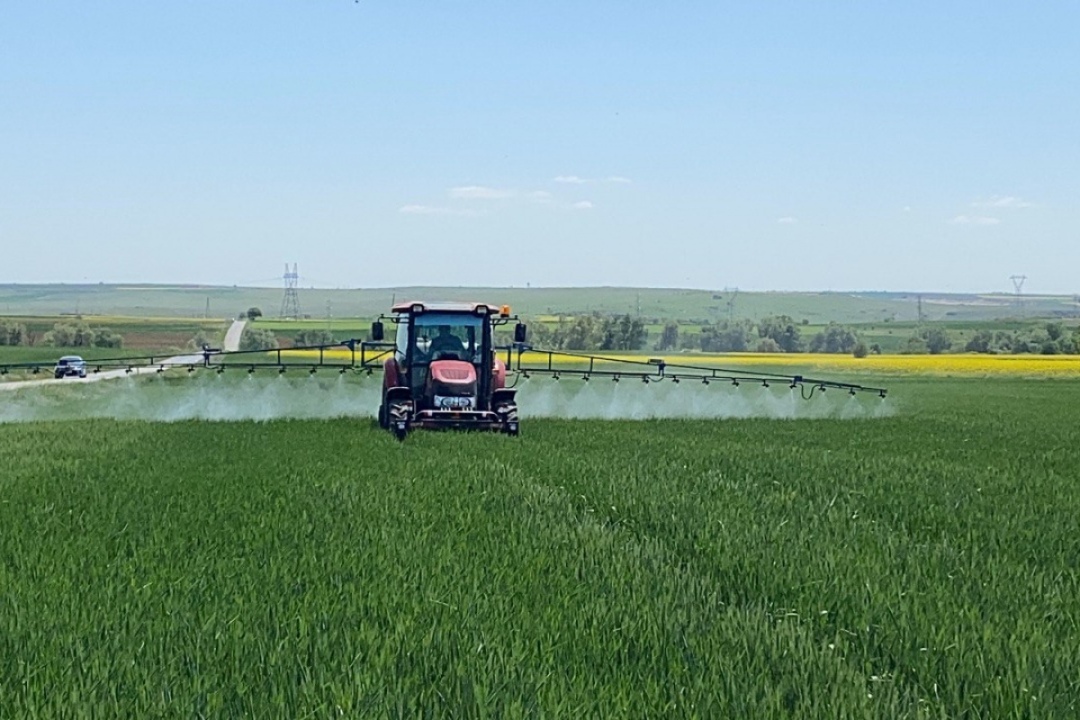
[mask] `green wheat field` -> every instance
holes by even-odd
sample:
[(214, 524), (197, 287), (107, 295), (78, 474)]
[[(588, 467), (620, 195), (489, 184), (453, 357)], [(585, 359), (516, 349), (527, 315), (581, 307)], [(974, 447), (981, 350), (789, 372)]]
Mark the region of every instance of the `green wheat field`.
[(876, 419), (598, 421), (532, 419), (519, 438), (459, 433), (415, 433), (401, 444), (363, 418), (223, 422), (84, 419), (0, 423), (0, 717), (577, 718), (1063, 718), (1080, 717), (1080, 381), (898, 379), (890, 387), (899, 411)]

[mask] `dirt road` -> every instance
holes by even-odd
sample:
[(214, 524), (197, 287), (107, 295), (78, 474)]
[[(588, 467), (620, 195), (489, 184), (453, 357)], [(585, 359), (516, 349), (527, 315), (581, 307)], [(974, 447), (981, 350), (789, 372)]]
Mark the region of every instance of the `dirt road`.
[(239, 350), (241, 336), (246, 325), (246, 321), (240, 320), (235, 320), (232, 324), (226, 334), (223, 345), (223, 349), (228, 352), (233, 352)]

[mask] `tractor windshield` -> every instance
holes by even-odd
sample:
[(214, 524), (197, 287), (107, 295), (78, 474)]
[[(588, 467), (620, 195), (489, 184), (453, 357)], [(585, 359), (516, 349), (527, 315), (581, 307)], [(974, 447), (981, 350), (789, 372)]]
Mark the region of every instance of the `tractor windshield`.
[(414, 325), (416, 346), (414, 350), (414, 364), (426, 364), (436, 360), (445, 359), (458, 360), (475, 363), (480, 361), (483, 322), (485, 318), (479, 316), (462, 313), (429, 313), (415, 316)]

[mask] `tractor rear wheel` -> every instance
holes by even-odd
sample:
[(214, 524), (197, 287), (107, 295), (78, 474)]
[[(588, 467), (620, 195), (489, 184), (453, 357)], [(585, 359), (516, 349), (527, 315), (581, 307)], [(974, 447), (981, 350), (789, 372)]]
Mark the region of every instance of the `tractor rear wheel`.
[(387, 410), (385, 404), (381, 404), (378, 409), (378, 420), (379, 426), (383, 429), (389, 429), (389, 424)]

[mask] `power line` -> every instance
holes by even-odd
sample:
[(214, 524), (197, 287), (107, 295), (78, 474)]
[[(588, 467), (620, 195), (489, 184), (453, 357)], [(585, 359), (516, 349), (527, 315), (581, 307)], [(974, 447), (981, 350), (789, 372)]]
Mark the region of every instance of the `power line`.
[(735, 304), (739, 291), (738, 287), (731, 288), (725, 287), (723, 292), (728, 293), (727, 304), (728, 322), (733, 323), (735, 312)]
[(1015, 306), (1018, 311), (1022, 312), (1023, 308), (1022, 293), (1023, 284), (1026, 279), (1026, 275), (1013, 275), (1009, 277), (1013, 284), (1015, 292)]
[(285, 287), (280, 316), (283, 319), (291, 319), (296, 320), (300, 319), (301, 315), (300, 307), (297, 288), (298, 284), (299, 276), (295, 262), (290, 273), (288, 263), (286, 263), (283, 278)]

